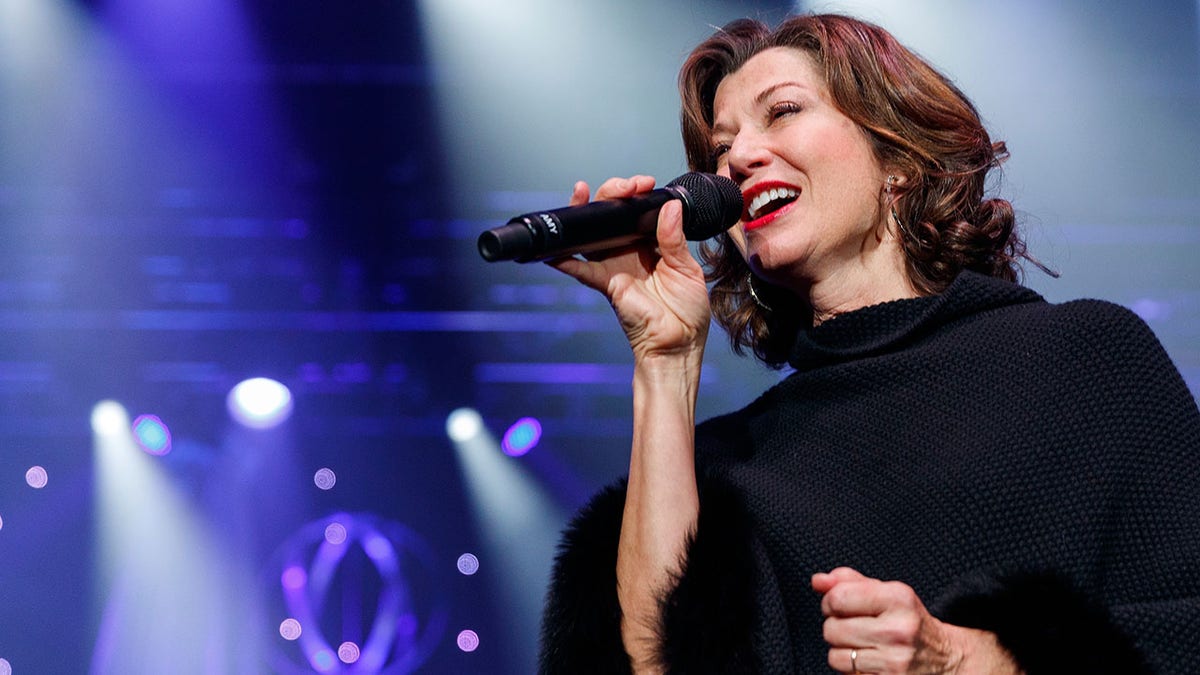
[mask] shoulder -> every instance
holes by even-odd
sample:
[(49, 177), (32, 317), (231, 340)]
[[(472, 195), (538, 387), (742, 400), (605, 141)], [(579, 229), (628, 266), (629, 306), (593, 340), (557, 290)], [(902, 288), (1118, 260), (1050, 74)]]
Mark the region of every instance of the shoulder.
[(1150, 326), (1134, 312), (1123, 306), (1106, 300), (1080, 299), (1055, 304), (1039, 298), (1035, 301), (1008, 305), (984, 311), (970, 317), (960, 326), (966, 330), (1002, 337), (1032, 354), (1048, 350), (1059, 360), (1075, 357), (1093, 358), (1107, 354), (1114, 358), (1136, 358), (1160, 361), (1169, 359)]

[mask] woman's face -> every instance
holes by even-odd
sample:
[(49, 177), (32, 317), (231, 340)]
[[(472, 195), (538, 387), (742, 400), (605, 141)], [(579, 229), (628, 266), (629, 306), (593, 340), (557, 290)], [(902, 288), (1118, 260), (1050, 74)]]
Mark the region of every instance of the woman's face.
[(732, 178), (742, 189), (747, 206), (740, 223), (729, 232), (752, 269), (764, 279), (803, 294), (817, 284), (869, 271), (881, 255), (889, 257), (884, 263), (895, 268), (898, 247), (880, 248), (886, 228), (883, 192), (888, 176), (874, 155), (865, 131), (835, 107), (814, 62), (804, 51), (788, 48), (772, 48), (756, 55), (720, 82), (715, 95), (713, 146), (717, 155), (718, 173)]

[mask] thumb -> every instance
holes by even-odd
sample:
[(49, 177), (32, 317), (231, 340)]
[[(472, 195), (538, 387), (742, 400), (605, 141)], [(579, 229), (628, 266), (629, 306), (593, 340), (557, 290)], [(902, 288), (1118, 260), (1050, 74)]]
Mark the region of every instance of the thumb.
[(814, 590), (819, 593), (825, 594), (836, 585), (843, 582), (850, 581), (854, 581), (868, 579), (864, 575), (849, 567), (838, 567), (827, 573), (817, 573), (813, 575), (811, 583)]
[(682, 204), (677, 200), (670, 200), (659, 211), (657, 230), (656, 236), (660, 255), (675, 267), (682, 262), (690, 261), (691, 257), (683, 230), (683, 217)]

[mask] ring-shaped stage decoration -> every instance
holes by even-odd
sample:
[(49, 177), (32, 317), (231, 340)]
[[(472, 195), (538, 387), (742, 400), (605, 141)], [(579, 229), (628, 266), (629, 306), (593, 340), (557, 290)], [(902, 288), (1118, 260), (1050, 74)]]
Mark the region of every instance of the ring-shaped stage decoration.
[[(430, 655), (446, 629), (448, 614), (446, 583), (427, 544), (410, 529), (372, 514), (338, 513), (307, 524), (282, 543), (267, 572), (279, 594), (276, 622), (292, 618), (302, 629), (294, 641), (278, 644), (272, 659), (275, 672), (283, 674), (320, 673), (377, 673), (383, 675), (399, 675), (416, 671)], [(357, 646), (356, 661), (345, 663), (347, 644)], [(329, 531), (338, 531), (338, 537), (328, 537)]]

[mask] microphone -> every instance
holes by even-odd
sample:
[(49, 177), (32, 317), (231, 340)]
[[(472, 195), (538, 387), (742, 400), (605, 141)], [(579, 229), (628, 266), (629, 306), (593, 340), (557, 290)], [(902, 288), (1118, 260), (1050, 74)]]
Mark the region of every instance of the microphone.
[(591, 202), (587, 204), (519, 215), (504, 225), (484, 232), (478, 238), (478, 250), (487, 262), (510, 260), (522, 263), (615, 248), (655, 236), (658, 212), (669, 200), (678, 199), (683, 203), (683, 229), (687, 240), (701, 241), (721, 233), (736, 223), (744, 209), (742, 193), (732, 180), (714, 174), (691, 172), (674, 179), (665, 187), (624, 199)]

